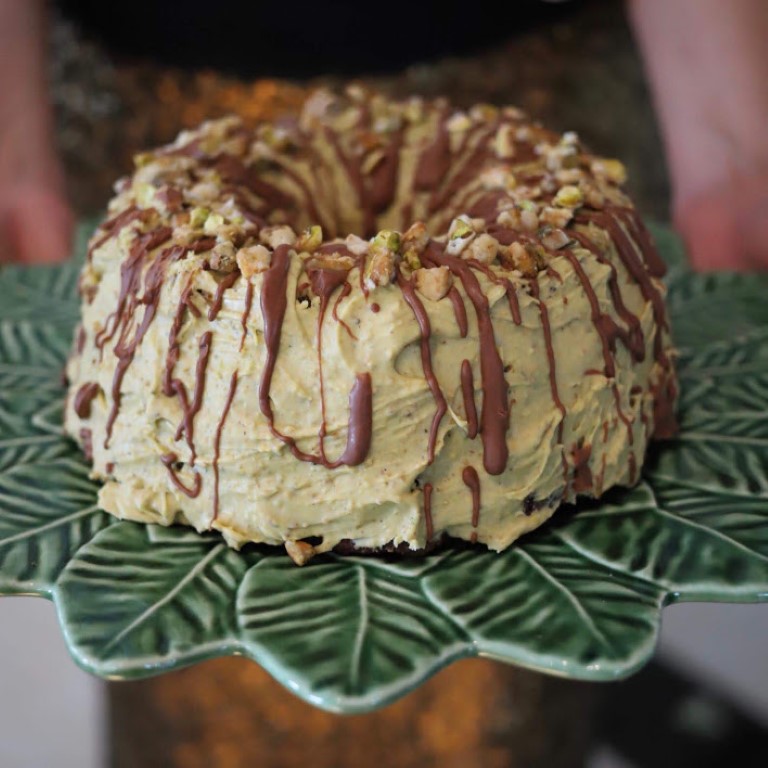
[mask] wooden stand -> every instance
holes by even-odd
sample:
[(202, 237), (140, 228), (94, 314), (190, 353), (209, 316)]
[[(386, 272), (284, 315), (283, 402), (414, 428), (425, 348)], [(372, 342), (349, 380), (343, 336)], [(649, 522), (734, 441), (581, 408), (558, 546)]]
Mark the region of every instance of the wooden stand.
[(112, 768), (250, 768), (255, 765), (264, 768), (382, 768), (425, 768), (430, 765), (448, 768), (573, 768), (584, 763), (599, 685), (557, 679), (485, 660), (467, 660), (452, 665), (406, 697), (374, 713), (352, 716), (334, 715), (309, 706), (282, 687), (256, 664), (237, 657), (213, 661), (143, 681), (109, 684), (111, 752)]

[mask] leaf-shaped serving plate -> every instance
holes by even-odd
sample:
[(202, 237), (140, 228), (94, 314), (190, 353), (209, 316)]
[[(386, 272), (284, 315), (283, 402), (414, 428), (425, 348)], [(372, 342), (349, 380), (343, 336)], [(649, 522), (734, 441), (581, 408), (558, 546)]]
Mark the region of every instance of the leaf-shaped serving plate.
[(500, 555), (477, 550), (448, 550), (424, 559), (397, 560), (324, 556), (299, 569), (281, 552), (251, 546), (236, 554), (216, 536), (117, 521), (99, 510), (85, 461), (60, 428), (63, 393), (61, 373), (77, 311), (75, 262), (59, 268), (7, 268), (0, 273), (0, 593), (41, 595), (55, 601), (66, 640), (76, 661), (87, 670), (114, 679), (147, 675), (215, 656), (241, 654), (252, 658), (303, 699), (334, 712), (360, 712), (376, 708), (407, 692), (450, 661), (475, 654), (575, 678), (602, 680), (628, 675), (648, 660), (657, 639), (662, 606), (674, 600), (758, 601), (768, 599), (768, 281), (758, 276), (697, 276), (685, 270), (677, 241), (663, 229), (656, 236), (671, 264), (669, 304), (680, 356), (682, 434), (676, 441), (654, 448), (636, 489), (611, 493), (602, 501), (559, 512), (551, 523)]

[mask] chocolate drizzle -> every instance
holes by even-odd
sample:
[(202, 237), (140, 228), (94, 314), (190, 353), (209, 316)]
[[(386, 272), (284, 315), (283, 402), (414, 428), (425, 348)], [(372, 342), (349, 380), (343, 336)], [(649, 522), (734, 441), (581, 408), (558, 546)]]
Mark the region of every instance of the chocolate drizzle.
[(89, 247), (87, 255), (88, 262), (92, 260), (93, 253), (113, 237), (117, 236), (122, 229), (132, 222), (138, 220), (145, 221), (155, 213), (155, 209), (140, 209), (135, 206), (131, 206), (111, 219), (101, 224), (100, 228), (104, 234)]
[[(470, 489), (472, 497), (472, 516), (471, 521), (472, 527), (476, 529), (479, 523), (480, 505), (480, 483), (477, 471), (472, 466), (468, 466), (463, 469), (462, 475), (462, 479), (465, 485)], [(477, 532), (473, 530), (472, 537), (473, 544), (477, 538)]]
[(571, 236), (594, 255), (601, 263), (610, 267), (610, 274), (608, 280), (608, 284), (614, 308), (619, 316), (627, 325), (626, 330), (618, 325), (610, 316), (602, 314), (599, 322), (601, 326), (599, 331), (608, 341), (610, 349), (614, 355), (616, 351), (616, 340), (620, 339), (636, 363), (645, 359), (645, 345), (644, 336), (639, 318), (625, 306), (618, 284), (618, 279), (615, 266), (601, 254), (592, 241), (585, 235), (577, 231), (570, 231)]
[(227, 397), (222, 414), (217, 425), (214, 442), (214, 452), (212, 466), (214, 478), (213, 501), (213, 520), (218, 519), (219, 509), (219, 469), (220, 447), (222, 433), (237, 389), (238, 381), (238, 371), (235, 371), (231, 377)]
[(487, 266), (473, 259), (467, 261), (472, 267), (480, 271), (493, 283), (498, 285), (502, 285), (505, 289), (512, 318), (515, 325), (521, 325), (522, 321), (520, 306), (516, 288), (512, 281), (505, 277), (496, 274)]
[(562, 253), (572, 266), (588, 299), (590, 305), (593, 324), (601, 340), (604, 363), (604, 374), (606, 378), (613, 380), (611, 384), (618, 415), (627, 427), (628, 431), (629, 444), (633, 445), (634, 439), (631, 419), (625, 415), (621, 406), (621, 397), (615, 378), (615, 360), (616, 348), (615, 341), (620, 329), (610, 316), (600, 311), (599, 302), (593, 287), (577, 258), (571, 251), (567, 250)]
[(141, 274), (145, 258), (150, 251), (166, 242), (172, 236), (172, 230), (168, 227), (162, 227), (152, 232), (139, 235), (129, 251), (129, 255), (121, 265), (121, 282), (116, 310), (108, 316), (103, 329), (96, 334), (95, 345), (101, 352), (106, 343), (111, 340), (119, 327), (127, 325), (128, 316), (132, 316), (131, 307), (126, 311), (128, 303), (134, 301), (140, 285)]
[(438, 187), (443, 181), (447, 175), (451, 164), (451, 156), (450, 135), (443, 115), (439, 121), (435, 138), (432, 143), (421, 151), (417, 164), (413, 183), (415, 191), (430, 192)]
[(259, 388), (259, 403), (261, 411), (267, 419), (272, 434), (287, 446), (297, 459), (334, 469), (342, 465), (354, 466), (364, 461), (370, 448), (372, 433), (372, 388), (370, 374), (357, 374), (349, 399), (350, 410), (346, 448), (341, 457), (335, 462), (328, 461), (324, 452), (325, 418), (321, 356), (322, 319), (329, 299), (334, 290), (346, 281), (347, 272), (343, 270), (317, 269), (310, 273), (313, 290), (322, 298), (318, 322), (318, 352), (320, 360), (321, 394), (323, 417), (319, 435), (320, 455), (305, 452), (298, 447), (294, 438), (280, 432), (275, 426), (270, 394), (270, 389), (279, 350), (282, 327), (287, 306), (287, 281), (290, 265), (290, 248), (284, 245), (278, 247), (273, 254), (271, 265), (265, 273), (261, 296), (261, 307), (264, 324), (264, 334), (267, 356)]
[(465, 359), (461, 365), (461, 383), (464, 406), (467, 423), (467, 434), (470, 439), (474, 439), (478, 432), (478, 420), (474, 397), (474, 392), (473, 373), (471, 363)]
[(572, 452), (574, 463), (572, 488), (575, 493), (587, 493), (593, 490), (594, 484), (590, 467), (591, 449), (591, 445), (585, 444), (575, 448)]
[(207, 317), (210, 322), (215, 320), (223, 305), (223, 300), (224, 292), (233, 286), (240, 276), (240, 274), (237, 270), (226, 275), (222, 280), (218, 282), (213, 302), (208, 310)]
[(422, 366), (426, 381), (435, 401), (436, 409), (430, 429), (428, 443), (428, 465), (434, 461), (437, 435), (440, 424), (447, 410), (447, 403), (438, 382), (433, 370), (430, 346), (431, 328), (429, 318), (421, 301), (418, 297), (412, 282), (404, 278), (398, 270), (397, 279), (405, 300), (414, 314), (420, 329), (420, 343)]
[[(164, 250), (148, 268), (144, 280), (144, 290), (141, 299), (137, 297), (143, 260), (149, 251), (159, 246), (169, 238), (172, 231), (165, 227), (140, 237), (131, 250), (128, 258), (121, 268), (121, 289), (112, 329), (105, 337), (97, 333), (96, 344), (103, 352), (103, 345), (121, 328), (121, 332), (112, 352), (118, 359), (111, 388), (112, 406), (107, 418), (104, 448), (108, 447), (114, 423), (120, 409), (122, 381), (139, 345), (144, 337), (155, 316), (167, 265), (185, 255), (183, 249), (177, 246)], [(131, 327), (134, 313), (139, 303), (146, 305), (142, 319), (131, 341), (127, 338)]]
[(628, 229), (633, 239), (639, 246), (649, 273), (652, 277), (663, 278), (667, 271), (666, 266), (654, 244), (650, 235), (645, 225), (634, 208), (613, 206), (614, 213)]
[(366, 195), (368, 204), (374, 214), (379, 214), (387, 210), (391, 205), (394, 199), (397, 185), (400, 163), (400, 154), (403, 138), (403, 129), (399, 128), (394, 134), (384, 151), (384, 156), (373, 168), (369, 176), (370, 184)]
[(93, 461), (93, 453), (92, 430), (88, 428), (81, 428), (79, 431), (79, 436), (83, 453), (88, 461)]
[(428, 247), (424, 262), (448, 266), (452, 273), (460, 279), (466, 293), (473, 305), (476, 313), (480, 343), (480, 364), (483, 392), (480, 429), (484, 452), (483, 461), (486, 471), (493, 475), (501, 474), (506, 467), (508, 456), (506, 436), (510, 419), (508, 397), (508, 385), (505, 378), (503, 365), (496, 343), (488, 300), (470, 266), (462, 260), (440, 252), (439, 246), (434, 242)]
[(180, 355), (180, 348), (178, 337), (186, 310), (195, 311), (199, 317), (199, 312), (189, 298), (194, 284), (195, 274), (191, 273), (186, 285), (182, 291), (170, 329), (161, 388), (164, 396), (171, 397), (185, 390), (183, 383), (173, 378), (174, 369)]
[(204, 162), (216, 170), (224, 184), (232, 184), (246, 189), (264, 201), (267, 211), (277, 209), (290, 210), (295, 208), (295, 201), (293, 197), (261, 178), (256, 168), (247, 165), (233, 155), (226, 153), (222, 153)]
[[(207, 331), (201, 335), (198, 345), (199, 349), (198, 358), (195, 369), (195, 385), (192, 402), (187, 405), (187, 397), (180, 398), (183, 410), (183, 418), (176, 431), (175, 440), (179, 441), (184, 434), (191, 454), (190, 464), (194, 465), (196, 457), (196, 451), (194, 443), (194, 419), (201, 407), (205, 386), (205, 380), (213, 332)], [(176, 390), (179, 394), (183, 390)]]
[(241, 319), (241, 324), (242, 332), (239, 347), (239, 351), (242, 352), (247, 334), (247, 323), (252, 306), (253, 296), (253, 285), (250, 280), (246, 280), (246, 289), (244, 303), (244, 310)]
[(74, 399), (73, 406), (75, 412), (78, 417), (83, 419), (90, 418), (91, 414), (91, 404), (94, 398), (97, 396), (101, 389), (98, 383), (94, 382), (90, 382), (82, 385), (78, 390)]
[(82, 325), (79, 325), (77, 330), (75, 347), (77, 354), (82, 354), (87, 340), (87, 335), (85, 329)]
[(290, 251), (288, 245), (281, 245), (273, 252), (271, 264), (265, 273), (260, 300), (264, 326), (264, 338), (267, 354), (259, 388), (259, 403), (261, 411), (267, 419), (273, 434), (285, 442), (285, 438), (277, 432), (274, 426), (274, 416), (270, 399), (270, 389), (280, 344), (283, 321), (287, 305), (286, 293), (288, 272), (290, 265)]
[[(486, 142), (498, 129), (494, 126), (483, 132), (474, 148), (469, 153), (464, 163), (459, 165), (458, 169), (440, 192), (436, 186), (429, 202), (428, 208), (430, 215), (447, 206), (451, 199), (474, 178), (476, 177), (486, 158), (490, 153)], [(482, 129), (476, 124), (465, 135), (464, 146), (469, 144), (474, 133)], [(464, 147), (458, 151), (460, 155)]]
[(639, 287), (644, 299), (651, 304), (657, 328), (654, 340), (654, 352), (656, 360), (665, 368), (669, 368), (669, 360), (663, 348), (662, 337), (662, 331), (668, 327), (663, 297), (660, 290), (652, 283), (651, 274), (637, 253), (634, 245), (613, 213), (614, 209), (609, 208), (604, 211), (581, 214), (584, 221), (591, 221), (608, 231), (615, 245), (620, 258), (625, 267)]
[(325, 133), (345, 171), (349, 181), (355, 191), (358, 201), (359, 208), (363, 217), (363, 230), (364, 236), (371, 236), (375, 234), (376, 225), (374, 211), (370, 205), (360, 162), (352, 159), (346, 154), (335, 132), (330, 128), (326, 126)]
[(431, 509), (431, 500), (433, 489), (432, 483), (426, 483), (423, 488), (424, 506), (424, 512), (426, 532), (426, 543), (428, 544), (431, 540), (433, 536), (433, 521)]
[(349, 396), (349, 420), (347, 441), (345, 451), (337, 461), (326, 466), (333, 468), (341, 465), (356, 466), (364, 462), (369, 452), (372, 438), (372, 381), (369, 373), (356, 374), (356, 379)]
[(452, 286), (447, 294), (452, 303), (457, 324), (462, 338), (466, 338), (468, 331), (468, 320), (466, 310), (462, 296), (455, 286)]
[(172, 452), (160, 456), (161, 462), (167, 469), (174, 485), (184, 494), (190, 498), (196, 498), (200, 493), (202, 485), (202, 478), (198, 473), (194, 473), (193, 487), (191, 489), (184, 485), (173, 466), (178, 460), (178, 456)]
[(566, 418), (566, 409), (560, 398), (557, 383), (556, 362), (553, 347), (552, 337), (547, 308), (544, 301), (540, 298), (540, 287), (537, 278), (530, 280), (531, 294), (537, 301), (544, 335), (545, 345), (549, 367), (549, 376), (552, 399), (556, 407), (561, 415), (561, 419), (558, 425), (558, 441), (562, 443), (565, 418)]

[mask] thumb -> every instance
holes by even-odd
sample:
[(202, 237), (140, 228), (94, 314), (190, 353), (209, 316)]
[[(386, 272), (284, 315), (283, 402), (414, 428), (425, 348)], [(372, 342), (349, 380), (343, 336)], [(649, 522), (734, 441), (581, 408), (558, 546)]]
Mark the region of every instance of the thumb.
[(27, 187), (15, 190), (13, 198), (3, 201), (0, 241), (0, 258), (30, 264), (62, 261), (69, 256), (74, 225), (72, 213), (63, 197), (51, 190), (44, 188)]

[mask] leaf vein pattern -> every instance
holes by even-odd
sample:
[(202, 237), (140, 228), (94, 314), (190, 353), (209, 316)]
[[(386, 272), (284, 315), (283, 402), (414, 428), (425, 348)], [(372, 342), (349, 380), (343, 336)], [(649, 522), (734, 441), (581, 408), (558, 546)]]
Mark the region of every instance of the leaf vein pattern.
[(105, 654), (110, 651), (127, 636), (142, 624), (158, 610), (171, 601), (180, 593), (182, 589), (202, 572), (214, 558), (220, 554), (227, 546), (223, 544), (219, 544), (210, 551), (206, 556), (196, 563), (184, 577), (162, 598), (146, 608), (142, 613), (115, 636), (103, 649)]

